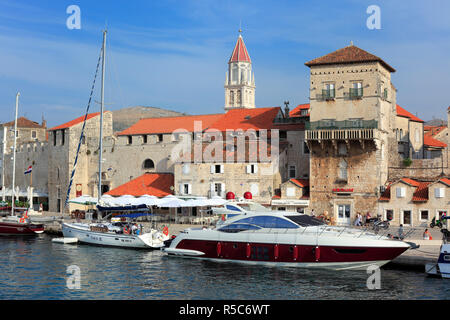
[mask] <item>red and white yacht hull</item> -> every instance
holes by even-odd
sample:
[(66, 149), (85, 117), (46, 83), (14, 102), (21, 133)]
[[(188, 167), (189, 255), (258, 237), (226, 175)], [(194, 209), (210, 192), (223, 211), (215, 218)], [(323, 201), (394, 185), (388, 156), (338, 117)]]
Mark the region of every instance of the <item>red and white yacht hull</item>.
[(0, 221), (0, 235), (31, 235), (40, 234), (44, 232), (44, 225), (42, 224), (23, 223), (10, 221), (12, 222), (10, 222)]
[(338, 270), (349, 269), (365, 269), (370, 265), (382, 266), (406, 251), (410, 247), (406, 242), (385, 239), (381, 240), (376, 238), (370, 239), (364, 238), (325, 236), (318, 238), (313, 235), (303, 235), (299, 232), (283, 233), (245, 232), (234, 234), (221, 233), (215, 230), (192, 230), (186, 230), (174, 239), (169, 248), (162, 249), (168, 254), (172, 255), (220, 261), (233, 261), (251, 264), (276, 265), (281, 266), (315, 268), (326, 268)]

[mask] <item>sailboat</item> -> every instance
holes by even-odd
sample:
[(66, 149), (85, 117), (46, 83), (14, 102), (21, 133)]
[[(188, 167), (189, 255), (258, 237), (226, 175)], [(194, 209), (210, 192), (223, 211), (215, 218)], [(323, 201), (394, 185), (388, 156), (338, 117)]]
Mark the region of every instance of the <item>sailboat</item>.
[(15, 118), (14, 135), (13, 159), (12, 188), (12, 196), (11, 215), (5, 217), (0, 219), (0, 235), (34, 235), (39, 234), (44, 232), (44, 228), (43, 224), (38, 224), (32, 223), (28, 216), (28, 210), (21, 216), (16, 216), (14, 211), (15, 199), (15, 165), (16, 161), (17, 127), (18, 106), (20, 93), (17, 93), (16, 98)]
[[(169, 239), (168, 229), (166, 227), (162, 232), (152, 229), (145, 233), (143, 229), (133, 228), (132, 224), (121, 222), (114, 222), (103, 221), (96, 223), (74, 223), (62, 222), (62, 231), (65, 238), (77, 239), (78, 242), (96, 245), (132, 248), (137, 248), (158, 249), (164, 247), (164, 241)], [(101, 187), (102, 175), (102, 138), (104, 99), (105, 60), (106, 46), (106, 37), (107, 31), (103, 31), (103, 44), (101, 53), (102, 61), (101, 109), (100, 118), (99, 155), (98, 199), (97, 205), (100, 205), (102, 193)], [(72, 183), (80, 146), (84, 131), (84, 123), (83, 127), (71, 179), (67, 196), (66, 205), (69, 198), (70, 192), (70, 188)], [(87, 109), (86, 115), (89, 113)], [(91, 100), (89, 100), (88, 109), (89, 105)]]

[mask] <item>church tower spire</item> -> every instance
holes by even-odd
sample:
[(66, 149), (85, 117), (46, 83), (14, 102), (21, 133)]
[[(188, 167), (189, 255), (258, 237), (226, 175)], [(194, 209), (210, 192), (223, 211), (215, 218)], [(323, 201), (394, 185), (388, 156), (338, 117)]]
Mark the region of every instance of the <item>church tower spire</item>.
[(225, 111), (237, 109), (255, 108), (255, 83), (254, 74), (252, 74), (252, 63), (242, 36), (242, 30), (239, 28), (239, 35), (233, 51), (228, 63), (228, 71), (226, 75), (225, 88)]

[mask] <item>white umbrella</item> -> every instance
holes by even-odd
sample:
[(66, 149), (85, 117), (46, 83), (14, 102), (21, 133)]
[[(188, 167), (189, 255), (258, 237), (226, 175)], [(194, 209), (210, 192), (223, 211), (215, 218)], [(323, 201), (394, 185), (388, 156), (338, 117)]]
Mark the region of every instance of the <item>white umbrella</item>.
[(81, 196), (70, 200), (67, 202), (72, 203), (86, 205), (97, 204), (97, 199), (88, 195), (83, 195)]
[(208, 199), (206, 200), (207, 206), (219, 206), (224, 204), (229, 201), (217, 196), (215, 196), (210, 199)]
[(135, 205), (142, 204), (141, 201), (133, 196), (129, 195), (124, 195), (116, 199), (115, 200), (116, 203), (121, 205), (124, 206)]
[(145, 195), (138, 198), (140, 204), (144, 204), (148, 206), (151, 206), (158, 205), (164, 202), (164, 200), (162, 199), (160, 199), (154, 196)]

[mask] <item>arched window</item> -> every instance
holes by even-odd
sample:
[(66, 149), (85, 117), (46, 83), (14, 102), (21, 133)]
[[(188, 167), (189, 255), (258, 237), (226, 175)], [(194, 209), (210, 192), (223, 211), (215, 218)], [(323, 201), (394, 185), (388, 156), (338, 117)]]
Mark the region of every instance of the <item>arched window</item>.
[(234, 104), (234, 92), (232, 91), (230, 91), (230, 103), (231, 105)]
[(146, 169), (154, 169), (155, 167), (154, 162), (150, 159), (146, 159), (143, 164), (143, 168)]
[(346, 161), (343, 159), (342, 159), (339, 164), (339, 178), (342, 180), (347, 180), (347, 170), (348, 166)]

